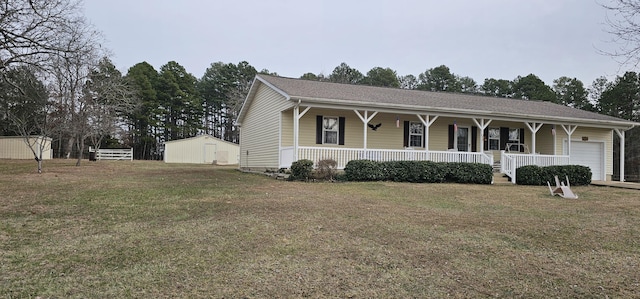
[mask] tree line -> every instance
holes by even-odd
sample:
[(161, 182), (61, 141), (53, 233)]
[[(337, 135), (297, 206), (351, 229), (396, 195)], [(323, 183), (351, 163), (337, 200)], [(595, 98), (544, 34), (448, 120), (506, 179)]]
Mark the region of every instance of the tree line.
[[(234, 125), (240, 109), (256, 74), (278, 75), (266, 69), (260, 71), (245, 61), (235, 63), (213, 62), (199, 79), (177, 62), (170, 61), (156, 69), (147, 62), (139, 62), (122, 74), (111, 61), (109, 51), (102, 47), (103, 37), (82, 15), (80, 2), (73, 0), (42, 1), (10, 0), (5, 2), (0, 23), (0, 135), (43, 135), (52, 138), (55, 157), (76, 158), (78, 166), (88, 147), (133, 147), (135, 159), (161, 159), (164, 142), (206, 133), (230, 142), (239, 143), (239, 133)], [(441, 92), (451, 92), (529, 100), (547, 101), (634, 121), (640, 121), (640, 74), (630, 71), (609, 81), (604, 77), (596, 78), (587, 89), (579, 79), (566, 76), (555, 79), (551, 87), (534, 74), (508, 79), (485, 78), (481, 85), (470, 77), (455, 74), (445, 65), (436, 66), (416, 75), (399, 75), (391, 68), (375, 67), (364, 73), (342, 62), (329, 75), (309, 73), (301, 74), (300, 79)], [(627, 147), (633, 159), (639, 158), (636, 132), (632, 130)], [(38, 161), (37, 151), (33, 152)]]

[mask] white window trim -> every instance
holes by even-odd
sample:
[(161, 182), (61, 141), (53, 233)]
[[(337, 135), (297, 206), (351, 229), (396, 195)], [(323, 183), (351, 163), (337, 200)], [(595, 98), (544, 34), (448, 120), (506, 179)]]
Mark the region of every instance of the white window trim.
[[(517, 143), (522, 143), (521, 140), (520, 132), (520, 128), (509, 128), (509, 135), (507, 141), (507, 142), (512, 143), (514, 142), (512, 141), (517, 141)], [(518, 139), (511, 139), (511, 133), (512, 131), (516, 131), (518, 135)]]
[[(507, 137), (507, 146), (514, 144), (517, 144), (517, 152), (523, 152), (524, 146), (524, 145), (521, 134), (520, 133), (521, 128), (509, 128), (509, 134)], [(518, 132), (518, 139), (511, 139), (511, 132), (514, 131), (514, 130)]]
[[(410, 121), (409, 124), (409, 135), (408, 146), (412, 148), (419, 147), (424, 147), (424, 124), (420, 122)], [(411, 129), (414, 124), (419, 125), (422, 129), (420, 133), (413, 133), (412, 134)], [(420, 138), (420, 143), (419, 145), (415, 145), (411, 143), (412, 141), (412, 136), (419, 136)]]
[[(487, 145), (488, 149), (486, 150), (500, 150), (500, 128), (498, 127), (490, 127), (488, 131), (488, 135), (487, 138), (488, 142)], [(493, 149), (491, 149), (491, 140), (497, 140), (497, 148)], [(497, 133), (497, 137), (491, 137), (490, 131), (492, 130), (497, 130), (498, 134)]]
[(471, 144), (472, 140), (471, 136), (472, 132), (472, 128), (467, 126), (461, 126), (457, 125), (458, 129), (459, 130), (455, 131), (454, 138), (454, 147), (458, 152), (459, 150), (458, 138), (460, 137), (459, 133), (461, 129), (466, 129), (467, 133), (466, 140), (467, 152), (471, 152), (472, 151)]
[[(339, 117), (333, 116), (323, 116), (322, 129), (322, 144), (338, 145), (339, 143)], [(332, 143), (326, 142), (326, 132), (335, 132), (336, 136), (335, 143)], [(335, 119), (335, 123), (334, 128), (336, 129), (329, 129), (325, 128), (325, 123), (327, 119)]]

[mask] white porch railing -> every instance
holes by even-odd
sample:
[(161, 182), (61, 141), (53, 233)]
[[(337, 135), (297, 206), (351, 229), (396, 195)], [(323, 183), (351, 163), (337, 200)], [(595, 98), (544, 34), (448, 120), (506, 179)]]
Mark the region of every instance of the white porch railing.
[(505, 174), (511, 178), (512, 183), (516, 184), (516, 169), (523, 166), (530, 165), (544, 166), (565, 165), (569, 165), (569, 156), (563, 155), (550, 155), (528, 154), (509, 154), (502, 151), (500, 164), (501, 166), (501, 173)]
[[(350, 160), (366, 159), (383, 162), (384, 161), (410, 161), (427, 160), (437, 162), (459, 162), (493, 164), (493, 157), (483, 153), (473, 152), (443, 151), (401, 150), (377, 149), (345, 148), (309, 147), (298, 147), (298, 160), (307, 159), (316, 163), (321, 160), (330, 158), (336, 161), (338, 169), (343, 169)], [(294, 159), (293, 156), (294, 151), (293, 147), (281, 148), (280, 155), (280, 168), (289, 168)]]

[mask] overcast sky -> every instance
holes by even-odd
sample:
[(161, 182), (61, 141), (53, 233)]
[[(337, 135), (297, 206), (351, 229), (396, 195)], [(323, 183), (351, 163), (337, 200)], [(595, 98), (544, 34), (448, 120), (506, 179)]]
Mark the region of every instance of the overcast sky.
[(614, 48), (605, 23), (607, 12), (593, 0), (314, 0), (95, 0), (85, 0), (85, 16), (107, 37), (106, 47), (112, 50), (116, 66), (124, 72), (137, 63), (146, 61), (158, 69), (169, 61), (176, 61), (199, 79), (213, 62), (237, 63), (246, 60), (258, 70), (265, 69), (286, 77), (299, 77), (306, 72), (330, 74), (342, 61), (365, 74), (373, 67), (388, 67), (397, 71), (398, 75), (419, 74), (430, 68), (445, 64), (457, 75), (472, 77), (481, 85), (485, 78), (511, 79), (533, 73), (549, 84), (560, 76), (578, 77), (588, 87), (596, 77), (606, 76), (610, 79), (627, 71), (611, 58), (597, 52)]

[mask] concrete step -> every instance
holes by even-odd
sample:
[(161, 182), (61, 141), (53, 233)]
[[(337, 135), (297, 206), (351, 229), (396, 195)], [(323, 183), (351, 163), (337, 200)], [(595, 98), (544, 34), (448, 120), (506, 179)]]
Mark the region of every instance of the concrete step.
[(509, 180), (509, 178), (505, 176), (501, 173), (494, 173), (493, 178), (493, 184), (496, 185), (513, 185)]

